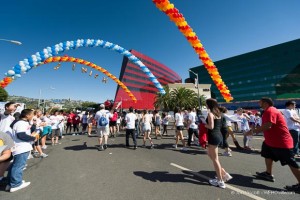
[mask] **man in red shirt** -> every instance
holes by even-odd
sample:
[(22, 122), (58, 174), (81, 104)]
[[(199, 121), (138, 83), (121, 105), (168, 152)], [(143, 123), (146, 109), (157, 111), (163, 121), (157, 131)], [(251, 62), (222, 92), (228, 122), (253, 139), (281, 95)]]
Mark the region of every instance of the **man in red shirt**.
[(282, 166), (287, 165), (289, 166), (292, 172), (298, 181), (298, 184), (290, 186), (286, 186), (285, 189), (293, 191), (300, 191), (300, 167), (295, 160), (293, 153), (293, 140), (287, 126), (286, 122), (282, 113), (273, 106), (273, 101), (269, 98), (262, 98), (259, 102), (260, 106), (264, 111), (262, 117), (262, 126), (253, 129), (248, 132), (247, 135), (250, 135), (254, 133), (258, 133), (263, 131), (265, 139), (262, 145), (261, 156), (265, 158), (266, 168), (266, 172), (257, 172), (257, 177), (270, 181), (274, 182), (275, 180), (272, 174), (272, 169), (273, 161), (277, 162), (279, 160)]

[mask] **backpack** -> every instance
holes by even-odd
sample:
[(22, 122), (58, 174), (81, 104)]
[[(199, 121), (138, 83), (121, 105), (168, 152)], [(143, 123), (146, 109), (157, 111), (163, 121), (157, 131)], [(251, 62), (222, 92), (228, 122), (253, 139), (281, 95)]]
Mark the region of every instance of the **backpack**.
[(102, 115), (99, 119), (98, 124), (100, 126), (106, 126), (108, 123), (108, 121), (106, 117), (104, 116), (106, 115)]

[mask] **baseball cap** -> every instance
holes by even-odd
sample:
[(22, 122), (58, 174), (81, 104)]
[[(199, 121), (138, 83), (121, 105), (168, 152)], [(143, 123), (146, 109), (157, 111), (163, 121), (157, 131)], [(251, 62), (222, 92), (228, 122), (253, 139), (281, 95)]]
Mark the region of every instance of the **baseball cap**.
[(104, 104), (100, 104), (100, 108), (105, 108), (105, 105)]

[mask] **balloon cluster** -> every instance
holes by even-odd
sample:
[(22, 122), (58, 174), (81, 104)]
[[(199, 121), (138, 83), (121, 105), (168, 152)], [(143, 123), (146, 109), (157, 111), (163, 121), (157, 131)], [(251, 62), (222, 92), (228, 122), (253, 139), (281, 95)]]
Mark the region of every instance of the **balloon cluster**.
[(230, 102), (233, 99), (228, 88), (223, 81), (219, 73), (217, 68), (212, 61), (207, 53), (204, 48), (193, 29), (189, 26), (182, 13), (180, 13), (178, 9), (173, 6), (175, 5), (171, 4), (168, 0), (153, 0), (153, 2), (159, 10), (163, 11), (165, 14), (169, 16), (170, 20), (174, 22), (182, 34), (186, 37), (188, 41), (194, 49), (203, 63), (213, 81), (222, 95), (226, 102)]
[(46, 64), (54, 62), (72, 62), (80, 64), (85, 65), (103, 73), (110, 78), (116, 82), (128, 95), (136, 104), (137, 100), (136, 98), (123, 82), (122, 82), (116, 77), (110, 73), (105, 69), (91, 62), (78, 58), (71, 57), (67, 56), (61, 56), (63, 57), (57, 56), (48, 58), (43, 62), (38, 65), (45, 64)]
[(165, 91), (162, 86), (157, 79), (143, 63), (135, 56), (126, 49), (118, 45), (105, 41), (101, 40), (89, 39), (80, 39), (73, 41), (68, 41), (60, 43), (50, 47), (45, 48), (41, 51), (21, 61), (5, 74), (7, 77), (11, 77), (13, 79), (19, 78), (23, 74), (29, 71), (34, 67), (43, 62), (48, 58), (55, 56), (62, 52), (83, 47), (100, 47), (112, 50), (117, 52), (125, 56), (132, 62), (140, 67), (143, 72), (147, 75), (161, 94), (165, 94)]
[(4, 88), (14, 80), (10, 77), (5, 77), (4, 79), (0, 81), (0, 87)]

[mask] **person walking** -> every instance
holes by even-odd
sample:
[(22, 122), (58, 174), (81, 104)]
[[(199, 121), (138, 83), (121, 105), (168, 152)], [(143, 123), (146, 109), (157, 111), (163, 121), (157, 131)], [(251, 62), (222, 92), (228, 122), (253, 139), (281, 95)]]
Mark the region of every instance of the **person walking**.
[(20, 120), (16, 122), (13, 126), (12, 131), (12, 137), (15, 144), (12, 151), (14, 157), (13, 162), (10, 168), (8, 173), (9, 183), (5, 189), (11, 191), (9, 192), (14, 192), (24, 188), (30, 185), (30, 182), (23, 181), (23, 168), (25, 167), (29, 154), (32, 149), (32, 145), (31, 143), (37, 140), (36, 136), (40, 133), (35, 132), (31, 133), (31, 126), (30, 122), (31, 122), (34, 115), (33, 110), (29, 109), (24, 109), (21, 113)]
[(150, 136), (151, 130), (151, 119), (152, 121), (151, 117), (146, 110), (143, 111), (142, 122), (143, 126), (142, 129), (144, 133), (143, 142), (143, 147), (146, 147), (146, 139), (149, 139), (151, 145), (150, 148), (152, 149), (154, 146), (152, 140)]
[(262, 172), (256, 172), (258, 178), (273, 182), (275, 181), (274, 175), (272, 173), (273, 161), (277, 162), (279, 160), (282, 166), (287, 165), (289, 166), (298, 183), (294, 185), (285, 186), (285, 190), (300, 192), (300, 166), (296, 161), (294, 157), (293, 146), (293, 139), (288, 129), (287, 124), (281, 112), (277, 109), (274, 106), (272, 99), (267, 97), (262, 97), (259, 102), (260, 107), (264, 110), (262, 117), (262, 125), (250, 130), (246, 135), (252, 135), (258, 133), (263, 132), (265, 140), (262, 144), (261, 152), (261, 156), (265, 158), (266, 171)]
[(184, 124), (184, 118), (180, 108), (176, 108), (175, 111), (176, 115), (175, 113), (175, 122), (174, 127), (176, 124), (176, 138), (175, 145), (172, 146), (176, 149), (177, 149), (177, 147), (179, 140), (179, 138), (182, 142), (183, 147), (180, 149), (184, 151), (188, 149), (186, 149), (186, 144), (183, 136)]
[(300, 156), (299, 151), (299, 146), (300, 128), (300, 120), (295, 110), (296, 106), (296, 102), (294, 101), (287, 101), (285, 105), (286, 107), (286, 108), (283, 112), (289, 131), (293, 139), (293, 151), (295, 156), (298, 157)]
[(229, 173), (228, 174), (222, 166), (221, 166), (218, 155), (218, 146), (223, 142), (221, 130), (226, 130), (226, 122), (223, 118), (222, 114), (219, 109), (218, 102), (214, 99), (211, 98), (206, 100), (206, 106), (209, 110), (208, 116), (206, 120), (207, 124), (205, 126), (208, 130), (208, 155), (211, 160), (212, 160), (214, 168), (216, 172), (216, 178), (214, 179), (210, 179), (209, 182), (212, 185), (217, 186), (224, 189), (226, 188), (226, 186), (224, 182), (228, 181), (233, 178), (232, 177)]
[[(109, 133), (109, 118), (111, 117), (111, 113), (107, 110), (105, 109), (105, 105), (103, 104), (100, 105), (100, 109), (95, 115), (95, 119), (97, 123), (97, 131), (99, 146), (98, 150), (101, 151), (107, 149), (107, 145)], [(104, 138), (104, 146), (103, 143), (103, 136)]]
[(130, 113), (126, 114), (125, 118), (126, 124), (126, 147), (127, 147), (131, 146), (129, 144), (129, 136), (131, 135), (133, 140), (134, 146), (134, 150), (138, 149), (137, 148), (137, 144), (135, 130), (135, 123), (137, 118), (135, 114), (133, 112), (133, 107), (131, 107), (129, 108), (129, 112)]
[(188, 144), (189, 148), (191, 146), (191, 142), (193, 137), (193, 134), (199, 141), (198, 126), (196, 125), (197, 117), (197, 116), (195, 112), (193, 112), (191, 108), (186, 109), (188, 110), (188, 119), (187, 123), (188, 133)]

